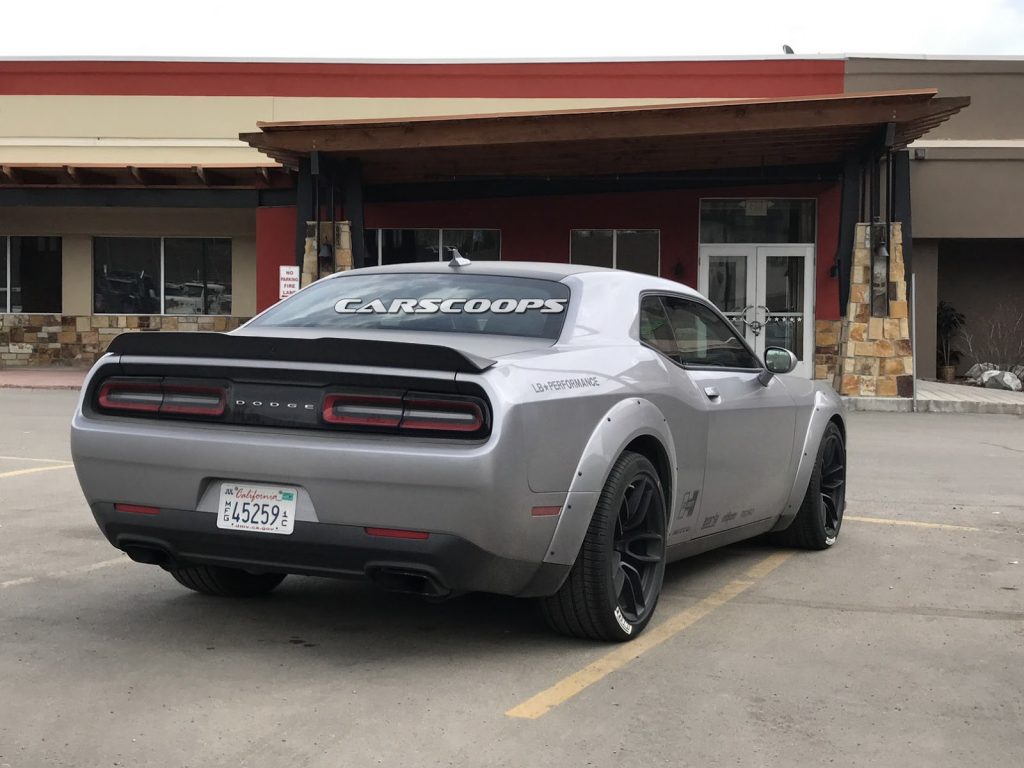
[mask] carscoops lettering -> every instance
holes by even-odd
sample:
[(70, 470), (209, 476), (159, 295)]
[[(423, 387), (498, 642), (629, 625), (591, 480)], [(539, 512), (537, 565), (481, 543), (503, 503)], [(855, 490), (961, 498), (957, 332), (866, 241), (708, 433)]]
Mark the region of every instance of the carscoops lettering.
[(367, 302), (360, 298), (344, 298), (335, 303), (335, 311), (341, 314), (434, 314), (438, 313), (451, 314), (467, 313), (472, 314), (492, 313), (497, 314), (524, 314), (531, 311), (537, 311), (542, 314), (557, 314), (565, 311), (567, 299), (555, 298), (524, 298), (520, 299), (504, 298), (493, 299), (481, 298), (447, 298), (399, 298), (386, 302), (378, 298)]

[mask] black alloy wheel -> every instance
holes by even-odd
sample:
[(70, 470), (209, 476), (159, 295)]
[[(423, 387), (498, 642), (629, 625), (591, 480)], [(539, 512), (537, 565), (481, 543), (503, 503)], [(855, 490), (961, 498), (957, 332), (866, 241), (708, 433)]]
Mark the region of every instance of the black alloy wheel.
[(637, 636), (649, 623), (656, 607), (664, 577), (667, 504), (661, 481), (653, 464), (643, 455), (625, 451), (614, 464), (597, 504), (577, 558), (565, 582), (556, 594), (541, 601), (542, 610), (550, 626), (562, 634), (589, 639), (620, 642)]
[(656, 600), (664, 564), (664, 542), (665, 515), (664, 500), (657, 477), (643, 472), (635, 476), (623, 495), (616, 522), (613, 544), (613, 582), (618, 606), (626, 619), (634, 624), (643, 621)]
[(835, 544), (841, 527), (845, 506), (846, 474), (846, 454), (845, 443), (841, 429), (833, 422), (829, 422), (822, 436), (809, 484), (801, 506), (788, 528), (773, 535), (774, 539), (783, 545), (815, 550), (827, 549)]

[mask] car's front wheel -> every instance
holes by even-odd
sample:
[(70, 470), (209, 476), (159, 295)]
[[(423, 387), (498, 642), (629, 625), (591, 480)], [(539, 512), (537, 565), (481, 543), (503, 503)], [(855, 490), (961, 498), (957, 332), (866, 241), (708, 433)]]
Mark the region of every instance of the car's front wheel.
[(218, 566), (192, 565), (169, 569), (171, 574), (183, 586), (203, 594), (224, 597), (253, 597), (269, 593), (282, 582), (286, 574), (274, 573), (263, 573), (255, 574), (239, 569)]
[(627, 451), (616, 461), (601, 495), (577, 559), (559, 592), (541, 601), (542, 610), (549, 625), (557, 631), (580, 638), (621, 642), (637, 636), (651, 620), (660, 594), (665, 566), (666, 507), (664, 492), (656, 469), (645, 456)]
[(808, 487), (800, 509), (788, 528), (775, 534), (775, 540), (784, 545), (814, 550), (828, 549), (837, 541), (845, 508), (846, 462), (846, 450), (842, 432), (834, 422), (830, 422), (824, 431)]

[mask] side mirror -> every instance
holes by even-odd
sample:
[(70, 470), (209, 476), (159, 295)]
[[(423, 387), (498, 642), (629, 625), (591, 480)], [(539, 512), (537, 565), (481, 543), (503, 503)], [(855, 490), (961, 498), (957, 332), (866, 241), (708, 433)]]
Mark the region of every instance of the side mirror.
[(788, 349), (777, 347), (768, 347), (765, 351), (764, 357), (767, 370), (774, 374), (787, 374), (793, 371), (799, 362), (795, 354)]

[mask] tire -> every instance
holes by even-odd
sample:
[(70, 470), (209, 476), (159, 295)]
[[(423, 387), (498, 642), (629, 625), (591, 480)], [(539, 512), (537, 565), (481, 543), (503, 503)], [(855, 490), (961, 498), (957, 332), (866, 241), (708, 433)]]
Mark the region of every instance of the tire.
[(195, 565), (170, 569), (170, 573), (179, 583), (190, 589), (203, 594), (221, 597), (253, 597), (268, 594), (282, 582), (287, 574), (273, 573), (253, 574), (240, 569), (219, 566)]
[(557, 632), (579, 638), (617, 642), (630, 640), (641, 633), (653, 615), (661, 589), (665, 566), (666, 506), (664, 492), (656, 470), (648, 459), (637, 453), (625, 452), (616, 462), (603, 489), (576, 561), (563, 585), (555, 595), (541, 599), (541, 609), (549, 626)]
[(833, 546), (838, 537), (845, 508), (846, 453), (842, 432), (834, 422), (830, 422), (823, 433), (807, 491), (797, 514), (787, 529), (774, 534), (775, 541), (783, 545), (812, 550), (824, 550)]

